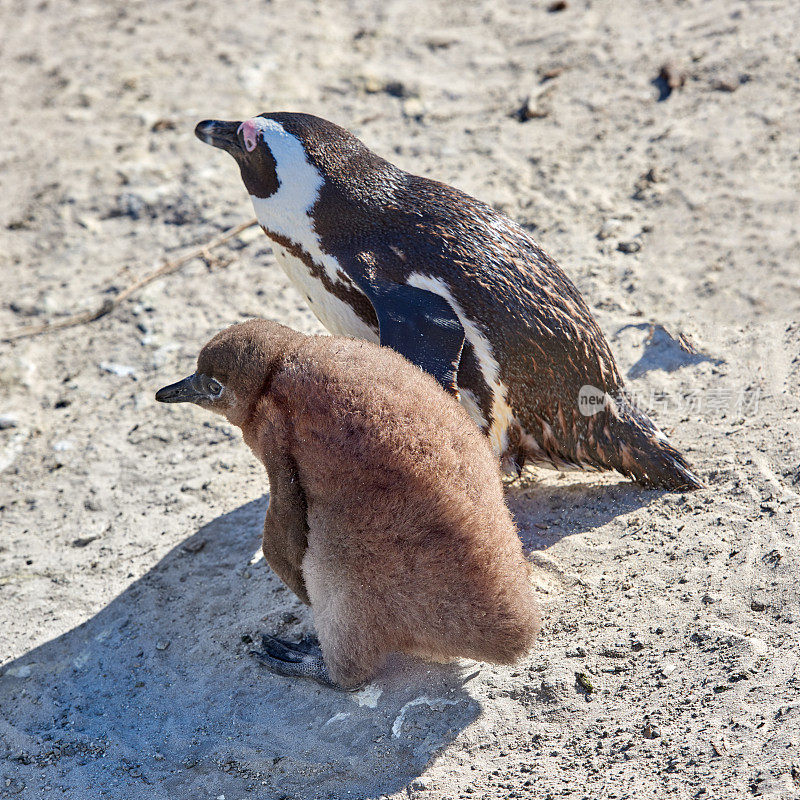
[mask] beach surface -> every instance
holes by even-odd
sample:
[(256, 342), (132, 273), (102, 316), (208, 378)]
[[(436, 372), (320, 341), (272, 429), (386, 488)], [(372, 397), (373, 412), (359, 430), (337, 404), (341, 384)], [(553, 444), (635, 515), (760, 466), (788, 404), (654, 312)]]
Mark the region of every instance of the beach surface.
[(261, 631), (296, 639), (313, 632), (313, 617), (257, 557), (268, 492), (267, 476), (231, 426), (197, 408), (155, 404), (155, 390), (192, 372), (199, 348), (219, 329), (253, 316), (269, 317), (306, 332), (324, 332), (273, 258), (268, 239), (254, 227), (150, 284), (94, 323), (0, 344), (0, 798), (195, 800), (393, 798), (780, 798), (800, 795), (800, 34), (796, 4), (785, 0), (573, 0), (561, 3), (304, 0), (148, 3), (1, 0), (0, 99), (5, 118), (0, 155), (0, 338), (12, 330), (99, 306), (155, 267), (251, 218), (252, 209), (232, 159), (193, 138), (201, 118), (243, 119), (264, 111), (305, 111), (336, 121), (401, 168), (455, 185), (515, 218), (557, 259), (594, 311), (633, 393), (695, 465), (708, 488), (686, 495), (640, 489), (619, 476), (529, 471), (507, 488), (546, 621), (532, 653), (514, 668), (464, 662), (444, 667), (396, 657), (372, 685), (352, 695), (271, 675), (247, 654)]

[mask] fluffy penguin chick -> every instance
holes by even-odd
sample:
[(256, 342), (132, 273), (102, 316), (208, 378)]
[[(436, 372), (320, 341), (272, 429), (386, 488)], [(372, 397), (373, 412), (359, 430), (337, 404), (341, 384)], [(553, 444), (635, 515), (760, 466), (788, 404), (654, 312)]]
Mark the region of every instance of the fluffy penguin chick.
[(161, 402), (191, 402), (221, 414), (242, 430), (245, 441), (268, 470), (271, 498), (264, 526), (263, 549), (266, 560), (291, 589), (313, 609), (322, 654), (264, 636), (264, 652), (255, 653), (271, 670), (352, 689), (372, 678), (390, 652), (403, 652), (442, 662), (458, 657), (501, 663), (512, 663), (529, 649), (541, 625), (529, 581), (528, 566), (503, 496), (498, 464), (487, 441), (464, 409), (429, 376), (391, 349), (352, 339), (304, 335), (276, 323), (255, 319), (220, 332), (200, 351), (195, 374), (156, 393)]

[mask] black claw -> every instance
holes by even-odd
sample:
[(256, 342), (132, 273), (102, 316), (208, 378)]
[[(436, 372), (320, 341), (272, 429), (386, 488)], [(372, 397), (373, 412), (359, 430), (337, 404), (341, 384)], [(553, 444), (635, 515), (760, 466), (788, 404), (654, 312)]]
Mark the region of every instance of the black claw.
[(264, 652), (256, 650), (250, 650), (249, 654), (267, 666), (271, 666), (273, 659), (273, 657)]
[(261, 634), (262, 646), (267, 655), (283, 661), (294, 662), (298, 662), (302, 660), (304, 653), (294, 648), (290, 643), (286, 643), (274, 637), (267, 634)]
[(320, 651), (320, 646), (318, 638), (312, 634), (304, 636), (298, 643), (290, 643), (290, 646), (307, 654), (318, 654)]

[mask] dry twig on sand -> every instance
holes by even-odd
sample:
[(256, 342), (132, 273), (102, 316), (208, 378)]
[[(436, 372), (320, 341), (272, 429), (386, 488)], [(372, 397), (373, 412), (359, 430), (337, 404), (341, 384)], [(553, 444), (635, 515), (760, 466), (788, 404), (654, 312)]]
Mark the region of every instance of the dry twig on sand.
[(11, 341), (34, 336), (39, 334), (81, 325), (94, 321), (106, 315), (145, 286), (157, 279), (176, 271), (181, 267), (195, 258), (209, 254), (211, 250), (236, 237), (249, 228), (257, 224), (257, 220), (253, 218), (225, 231), (203, 245), (195, 247), (176, 258), (166, 261), (160, 266), (128, 285), (112, 298), (106, 299), (97, 307), (62, 318), (24, 326), (0, 335), (0, 341)]

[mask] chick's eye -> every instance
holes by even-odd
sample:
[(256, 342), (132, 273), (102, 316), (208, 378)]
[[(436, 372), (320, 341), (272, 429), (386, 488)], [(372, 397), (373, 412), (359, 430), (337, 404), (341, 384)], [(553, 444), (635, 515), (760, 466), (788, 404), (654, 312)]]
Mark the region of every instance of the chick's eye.
[(223, 387), (219, 382), (212, 378), (208, 382), (208, 389), (211, 394), (215, 395), (219, 395), (221, 392)]

